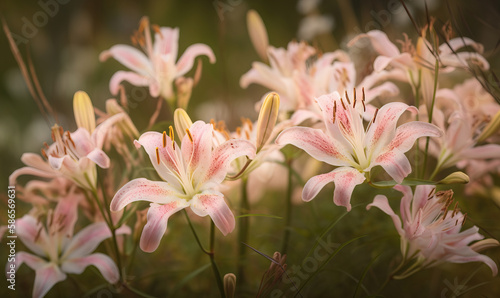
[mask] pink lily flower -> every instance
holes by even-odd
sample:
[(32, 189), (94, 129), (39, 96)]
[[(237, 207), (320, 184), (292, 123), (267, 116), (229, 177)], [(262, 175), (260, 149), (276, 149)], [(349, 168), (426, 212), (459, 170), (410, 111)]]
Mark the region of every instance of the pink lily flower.
[(304, 150), (315, 159), (337, 167), (332, 172), (315, 176), (308, 180), (303, 190), (302, 197), (304, 201), (311, 201), (327, 183), (334, 182), (335, 186), (334, 197), (334, 203), (343, 206), (350, 210), (350, 197), (355, 186), (364, 182), (369, 176), (370, 170), (376, 166), (381, 166), (396, 182), (401, 183), (406, 176), (412, 171), (411, 166), (404, 153), (410, 150), (417, 138), (425, 136), (431, 136), (436, 137), (441, 135), (441, 131), (434, 125), (417, 121), (408, 122), (396, 128), (399, 117), (407, 110), (417, 112), (417, 108), (398, 102), (388, 103), (375, 112), (366, 130), (363, 124), (364, 100), (343, 100), (338, 93), (327, 94), (316, 99), (323, 113), (323, 121), (326, 128), (326, 134), (323, 130), (306, 127), (294, 127), (286, 129), (278, 136), (276, 143), (282, 145), (291, 144)]
[(189, 71), (193, 66), (195, 57), (202, 55), (209, 57), (211, 63), (215, 63), (215, 57), (211, 48), (203, 44), (194, 44), (188, 47), (181, 57), (176, 61), (178, 53), (178, 48), (179, 28), (173, 28), (152, 26), (155, 32), (153, 44), (152, 40), (148, 20), (145, 16), (141, 21), (139, 30), (133, 38), (133, 41), (138, 42), (141, 46), (145, 54), (136, 48), (128, 45), (116, 45), (105, 51), (100, 54), (100, 60), (104, 61), (112, 57), (130, 69), (132, 71), (118, 71), (112, 77), (109, 84), (110, 92), (114, 95), (118, 94), (119, 86), (122, 81), (126, 81), (136, 86), (149, 86), (150, 95), (153, 97), (161, 96), (169, 101), (174, 96), (172, 87), (174, 80), (181, 77)]
[[(374, 71), (377, 72), (387, 69), (393, 74), (392, 77), (398, 80), (410, 83), (413, 88), (421, 88), (422, 97), (429, 110), (432, 103), (432, 98), (434, 86), (434, 72), (436, 61), (439, 63), (439, 73), (449, 73), (457, 68), (466, 69), (472, 65), (476, 65), (483, 70), (489, 69), (489, 64), (485, 58), (480, 54), (483, 52), (483, 46), (467, 37), (459, 37), (451, 39), (442, 44), (431, 52), (433, 46), (426, 38), (427, 27), (423, 29), (415, 47), (407, 37), (407, 35), (401, 52), (389, 39), (385, 33), (379, 30), (373, 30), (359, 35), (349, 42), (350, 46), (354, 45), (359, 39), (367, 37), (370, 41), (374, 49), (379, 55), (374, 62)], [(472, 47), (476, 52), (466, 51), (458, 51), (466, 47)]]
[(232, 161), (241, 156), (246, 155), (250, 158), (255, 157), (256, 147), (247, 140), (231, 139), (219, 145), (215, 144), (213, 136), (214, 132), (212, 125), (198, 120), (185, 133), (180, 148), (174, 140), (173, 129), (170, 130), (170, 139), (165, 133), (147, 132), (135, 141), (136, 147), (144, 147), (160, 177), (167, 182), (153, 181), (142, 178), (132, 180), (122, 187), (115, 195), (110, 206), (111, 211), (115, 212), (136, 201), (147, 201), (151, 202), (147, 217), (147, 223), (143, 230), (140, 241), (141, 249), (146, 252), (152, 252), (156, 250), (166, 230), (168, 218), (173, 214), (189, 206), (194, 213), (202, 217), (209, 215), (215, 224), (224, 235), (232, 231), (235, 225), (234, 216), (224, 200), (223, 194), (216, 190), (225, 178)]
[[(410, 187), (398, 185), (394, 188), (403, 193), (400, 208), (400, 216), (396, 215), (390, 206), (386, 197), (382, 195), (377, 195), (374, 200), (367, 208), (376, 207), (391, 217), (397, 230), (401, 237), (401, 250), (406, 261), (415, 258), (420, 269), (431, 267), (446, 262), (458, 263), (475, 262), (484, 262), (491, 270), (494, 277), (498, 272), (496, 263), (490, 257), (477, 253), (482, 249), (499, 245), (498, 241), (492, 239), (480, 240), (485, 238), (478, 233), (478, 228), (474, 226), (464, 231), (460, 231), (467, 216), (461, 213), (456, 204), (454, 210), (447, 210), (453, 201), (452, 197), (453, 192), (449, 190), (435, 193), (435, 187), (418, 185), (413, 195)], [(471, 241), (481, 240), (470, 245)]]
[[(470, 105), (462, 100), (465, 94), (448, 89), (442, 89), (437, 92), (437, 103), (434, 109), (433, 118), (433, 122), (444, 131), (444, 137), (432, 140), (429, 145), (429, 153), (436, 157), (438, 161), (435, 172), (436, 173), (440, 170), (455, 166), (459, 168), (464, 168), (472, 161), (500, 160), (500, 144), (489, 143), (482, 145), (477, 145), (485, 140), (480, 140), (483, 136), (484, 130), (494, 117), (494, 113), (499, 113), (500, 109), (499, 104), (483, 102), (485, 106), (490, 108), (487, 114), (483, 113), (478, 109), (472, 109)], [(493, 117), (489, 116), (493, 113)]]
[[(16, 256), (16, 271), (23, 263), (36, 271), (33, 293), (33, 297), (42, 297), (57, 283), (66, 279), (67, 274), (80, 274), (90, 265), (95, 266), (109, 283), (116, 283), (119, 278), (119, 271), (113, 260), (108, 256), (101, 253), (91, 254), (103, 240), (111, 237), (111, 232), (104, 222), (95, 223), (86, 227), (73, 236), (74, 226), (77, 220), (77, 212), (78, 200), (70, 197), (60, 199), (54, 211), (47, 214), (47, 223), (45, 227), (37, 218), (27, 214), (17, 221), (17, 234), (21, 240), (33, 253), (18, 252)], [(129, 233), (124, 227), (120, 232)]]
[(110, 164), (110, 159), (102, 149), (108, 131), (116, 124), (128, 117), (125, 113), (118, 113), (108, 118), (96, 127), (93, 106), (90, 99), (86, 93), (82, 91), (77, 91), (74, 97), (74, 111), (78, 129), (74, 132), (65, 131), (57, 124), (52, 127), (51, 136), (54, 143), (50, 145), (44, 142), (44, 148), (41, 149), (42, 156), (32, 153), (23, 153), (21, 159), (27, 166), (14, 171), (9, 178), (9, 184), (13, 186), (20, 175), (31, 175), (39, 177), (48, 178), (64, 177), (71, 180), (84, 189), (95, 189), (97, 176), (96, 165), (102, 168), (108, 168)]

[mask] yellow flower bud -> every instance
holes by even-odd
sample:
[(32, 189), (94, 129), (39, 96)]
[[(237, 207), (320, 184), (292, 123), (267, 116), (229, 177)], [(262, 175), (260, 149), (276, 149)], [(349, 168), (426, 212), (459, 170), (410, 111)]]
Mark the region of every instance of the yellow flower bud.
[(190, 118), (184, 109), (180, 108), (177, 108), (174, 112), (174, 122), (175, 128), (180, 140), (184, 139), (183, 138), (186, 134), (186, 129), (189, 129), (192, 125), (193, 124)]
[(278, 94), (274, 92), (270, 92), (266, 97), (260, 110), (257, 125), (256, 141), (257, 153), (265, 145), (271, 135), (276, 123), (277, 118), (278, 116), (280, 99)]
[(76, 123), (79, 128), (85, 128), (91, 135), (94, 130), (96, 126), (96, 122), (95, 118), (94, 109), (91, 101), (87, 93), (83, 91), (77, 91), (74, 96), (73, 101), (73, 106)]
[(469, 182), (470, 181), (469, 176), (464, 173), (460, 171), (458, 171), (449, 175), (437, 183), (440, 184), (465, 184)]

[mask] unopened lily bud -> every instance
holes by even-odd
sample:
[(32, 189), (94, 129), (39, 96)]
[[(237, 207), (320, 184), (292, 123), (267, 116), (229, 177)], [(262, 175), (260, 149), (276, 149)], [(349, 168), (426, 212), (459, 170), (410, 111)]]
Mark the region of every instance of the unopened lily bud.
[(491, 121), (490, 121), (479, 136), (477, 142), (481, 142), (485, 140), (498, 131), (500, 127), (500, 111), (498, 111)]
[(460, 171), (458, 171), (449, 175), (437, 183), (440, 184), (465, 184), (469, 182), (470, 181), (469, 176), (464, 173)]
[(186, 129), (189, 129), (192, 125), (193, 124), (190, 118), (184, 109), (180, 108), (177, 108), (174, 112), (174, 122), (175, 128), (180, 140), (184, 139), (183, 138), (186, 134)]
[(139, 138), (139, 132), (135, 126), (130, 118), (125, 111), (118, 103), (115, 99), (108, 99), (105, 104), (106, 108), (106, 112), (111, 116), (119, 114), (126, 115), (123, 120), (118, 122), (117, 124), (118, 126), (125, 134), (135, 138)]
[(83, 91), (77, 91), (74, 95), (73, 102), (73, 106), (76, 123), (79, 128), (85, 128), (91, 135), (94, 130), (96, 126), (96, 122), (95, 118), (94, 109), (91, 101), (87, 93)]
[(268, 60), (267, 53), (267, 49), (269, 45), (268, 37), (267, 33), (266, 28), (262, 19), (258, 13), (254, 10), (250, 10), (247, 14), (247, 25), (250, 38), (255, 49), (260, 58), (265, 62), (269, 61)]
[(475, 251), (478, 252), (480, 252), (489, 248), (500, 246), (500, 244), (498, 240), (489, 238), (490, 239), (485, 239), (477, 242), (471, 245), (470, 248)]
[(256, 141), (257, 153), (263, 147), (270, 137), (275, 126), (278, 115), (280, 102), (279, 95), (274, 92), (270, 92), (266, 97), (260, 110), (257, 125)]
[(177, 90), (177, 107), (179, 108), (186, 109), (190, 99), (192, 91), (193, 85), (193, 79), (191, 78), (179, 77), (175, 82)]
[(236, 283), (236, 277), (233, 273), (229, 273), (224, 276), (224, 291), (227, 298), (233, 298), (235, 293)]

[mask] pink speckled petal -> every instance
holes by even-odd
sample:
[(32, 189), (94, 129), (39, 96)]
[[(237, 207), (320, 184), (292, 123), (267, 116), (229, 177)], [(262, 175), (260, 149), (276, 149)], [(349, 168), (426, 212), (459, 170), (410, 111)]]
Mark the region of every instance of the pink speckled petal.
[(234, 216), (224, 200), (223, 194), (219, 192), (215, 191), (207, 191), (203, 193), (194, 196), (191, 202), (191, 208), (196, 215), (203, 216), (209, 215), (215, 224), (223, 234), (223, 235), (227, 235), (228, 233), (232, 232), (235, 226), (235, 221)]
[(168, 218), (173, 214), (183, 209), (189, 205), (189, 203), (182, 199), (177, 199), (166, 204), (160, 205), (155, 203), (151, 203), (150, 207), (147, 214), (147, 223), (144, 227), (141, 237), (140, 242), (140, 247), (143, 251), (147, 252), (151, 252), (155, 251), (158, 247), (161, 239), (165, 233), (167, 228)]
[(364, 175), (355, 169), (347, 167), (336, 168), (334, 171), (328, 173), (315, 176), (308, 180), (303, 189), (302, 198), (305, 201), (309, 201), (313, 199), (325, 185), (333, 181), (335, 185), (333, 200), (336, 205), (346, 207), (349, 212), (351, 209), (350, 199), (355, 186), (364, 182), (365, 178)]
[(124, 185), (115, 195), (110, 204), (110, 210), (114, 212), (121, 210), (127, 205), (133, 202), (140, 201), (148, 201), (154, 203), (164, 204), (172, 201), (177, 193), (176, 189), (172, 188), (167, 182), (151, 181), (144, 178), (139, 178), (131, 181)]
[(210, 161), (210, 165), (206, 173), (205, 177), (202, 181), (206, 182), (210, 181), (218, 184), (222, 182), (226, 175), (231, 162), (235, 159), (242, 156), (247, 156), (251, 159), (255, 158), (256, 154), (256, 149), (254, 145), (250, 142), (246, 140), (240, 139), (231, 139), (218, 146), (213, 152), (212, 157)]
[(335, 139), (328, 136), (321, 130), (305, 127), (293, 127), (285, 130), (277, 137), (276, 142), (279, 145), (291, 144), (305, 151), (314, 158), (332, 165), (339, 166), (345, 166), (350, 165), (349, 161), (352, 160), (346, 148)]

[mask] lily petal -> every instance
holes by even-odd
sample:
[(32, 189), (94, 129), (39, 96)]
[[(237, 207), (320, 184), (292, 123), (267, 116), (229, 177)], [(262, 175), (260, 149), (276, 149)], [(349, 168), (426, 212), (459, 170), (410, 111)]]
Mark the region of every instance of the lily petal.
[(187, 48), (183, 54), (179, 59), (176, 65), (177, 72), (176, 77), (179, 77), (185, 74), (192, 68), (194, 63), (194, 59), (198, 56), (203, 55), (207, 56), (211, 64), (215, 63), (216, 58), (211, 48), (204, 44), (193, 44)]
[[(42, 258), (38, 256), (28, 253), (22, 251), (17, 253), (16, 254), (15, 263), (16, 265), (15, 270), (17, 271), (22, 264), (24, 263), (29, 267), (34, 270), (39, 270), (37, 269), (41, 268), (47, 264), (48, 262)], [(10, 263), (8, 261), (7, 265), (8, 267)], [(10, 267), (6, 269), (10, 270)]]
[(400, 218), (395, 214), (393, 210), (390, 206), (388, 202), (387, 197), (383, 195), (377, 195), (372, 203), (367, 205), (366, 209), (368, 210), (372, 207), (376, 207), (391, 217), (396, 228), (401, 237), (404, 237), (405, 235)]
[(61, 266), (61, 268), (64, 272), (74, 274), (81, 274), (85, 269), (87, 267), (91, 265), (95, 266), (101, 273), (106, 280), (110, 283), (116, 283), (119, 279), (119, 270), (113, 260), (108, 256), (101, 253), (96, 253), (84, 257), (68, 259), (64, 260)]
[(340, 167), (328, 173), (315, 176), (308, 180), (304, 187), (302, 194), (302, 199), (305, 201), (309, 201), (313, 199), (325, 185), (333, 181), (335, 185), (334, 195), (333, 199), (335, 204), (339, 206), (343, 206), (347, 208), (347, 212), (351, 210), (350, 199), (355, 186), (364, 182), (365, 178), (364, 175), (355, 169), (347, 167)]
[(104, 169), (105, 169), (109, 168), (110, 164), (110, 160), (109, 158), (104, 151), (98, 148), (96, 148), (90, 152), (87, 156), (87, 158), (91, 160), (95, 163), (100, 167)]
[[(138, 74), (134, 72), (128, 71), (118, 71), (113, 74), (110, 80), (109, 87), (111, 94), (117, 95), (119, 91), (121, 82), (126, 81), (135, 86), (148, 86), (150, 82), (149, 78), (143, 75)], [(156, 97), (152, 93), (151, 96)]]
[(152, 72), (152, 68), (149, 60), (144, 53), (133, 47), (126, 45), (115, 45), (108, 50), (102, 53), (100, 57), (106, 57), (111, 56), (119, 62), (130, 69), (144, 76), (148, 76)]
[(178, 51), (179, 29), (175, 28), (161, 27), (160, 29), (160, 33), (156, 33), (155, 36), (154, 48), (154, 52), (161, 55), (165, 55), (170, 54), (171, 57), (177, 58)]
[(110, 204), (110, 210), (114, 212), (120, 211), (122, 209), (127, 205), (133, 202), (140, 201), (148, 201), (153, 203), (164, 204), (171, 202), (173, 195), (177, 194), (176, 190), (170, 186), (167, 182), (151, 181), (144, 178), (139, 178), (131, 181), (124, 185), (115, 195)]
[(393, 139), (396, 133), (396, 128), (397, 122), (402, 114), (407, 110), (411, 110), (415, 112), (419, 111), (414, 107), (408, 106), (407, 104), (399, 102), (392, 102), (383, 106), (378, 112), (374, 122), (372, 122), (367, 132), (365, 139), (365, 146), (371, 149), (367, 154), (376, 154)]
[(19, 237), (25, 246), (29, 248), (33, 252), (37, 255), (47, 257), (46, 251), (50, 251), (47, 246), (51, 244), (48, 243), (47, 233), (40, 222), (31, 215), (25, 215), (20, 219), (16, 221), (16, 232)]
[(71, 240), (68, 244), (66, 248), (63, 252), (61, 259), (67, 259), (78, 258), (89, 254), (94, 251), (101, 242), (106, 239), (112, 236), (111, 232), (109, 228), (105, 222), (100, 222), (89, 225), (77, 233)]
[(336, 166), (349, 166), (352, 159), (343, 145), (335, 139), (331, 138), (325, 134), (322, 130), (305, 127), (292, 127), (284, 130), (276, 139), (276, 144), (281, 145), (291, 144), (305, 151), (314, 158), (320, 161)]
[(43, 297), (55, 284), (66, 279), (66, 274), (62, 272), (56, 264), (52, 263), (48, 263), (47, 265), (40, 268), (35, 271), (35, 279), (33, 291), (33, 298)]
[(411, 173), (412, 169), (408, 159), (401, 151), (395, 149), (390, 151), (386, 151), (375, 158), (375, 161), (371, 164), (370, 168), (378, 165), (382, 166), (387, 173), (398, 183), (402, 183), (403, 179)]
[(163, 205), (160, 205), (155, 203), (151, 203), (147, 215), (147, 223), (144, 227), (141, 237), (140, 242), (140, 247), (143, 251), (147, 252), (151, 252), (155, 251), (158, 247), (161, 239), (166, 232), (168, 219), (171, 215), (183, 209), (189, 205), (185, 200), (181, 199), (177, 199)]
[(223, 235), (227, 235), (228, 233), (232, 232), (235, 226), (235, 220), (233, 214), (227, 205), (225, 201), (222, 193), (215, 191), (208, 191), (201, 194), (195, 195), (190, 203), (191, 203), (191, 208), (195, 214), (203, 217), (209, 215), (215, 224), (222, 233)]
[(231, 162), (235, 159), (241, 156), (248, 156), (249, 160), (255, 158), (256, 153), (256, 149), (254, 145), (250, 142), (246, 140), (240, 139), (232, 139), (225, 142), (219, 146), (213, 151), (212, 156), (211, 163), (206, 173), (206, 177), (203, 182), (208, 182), (221, 183), (224, 179), (226, 175)]

